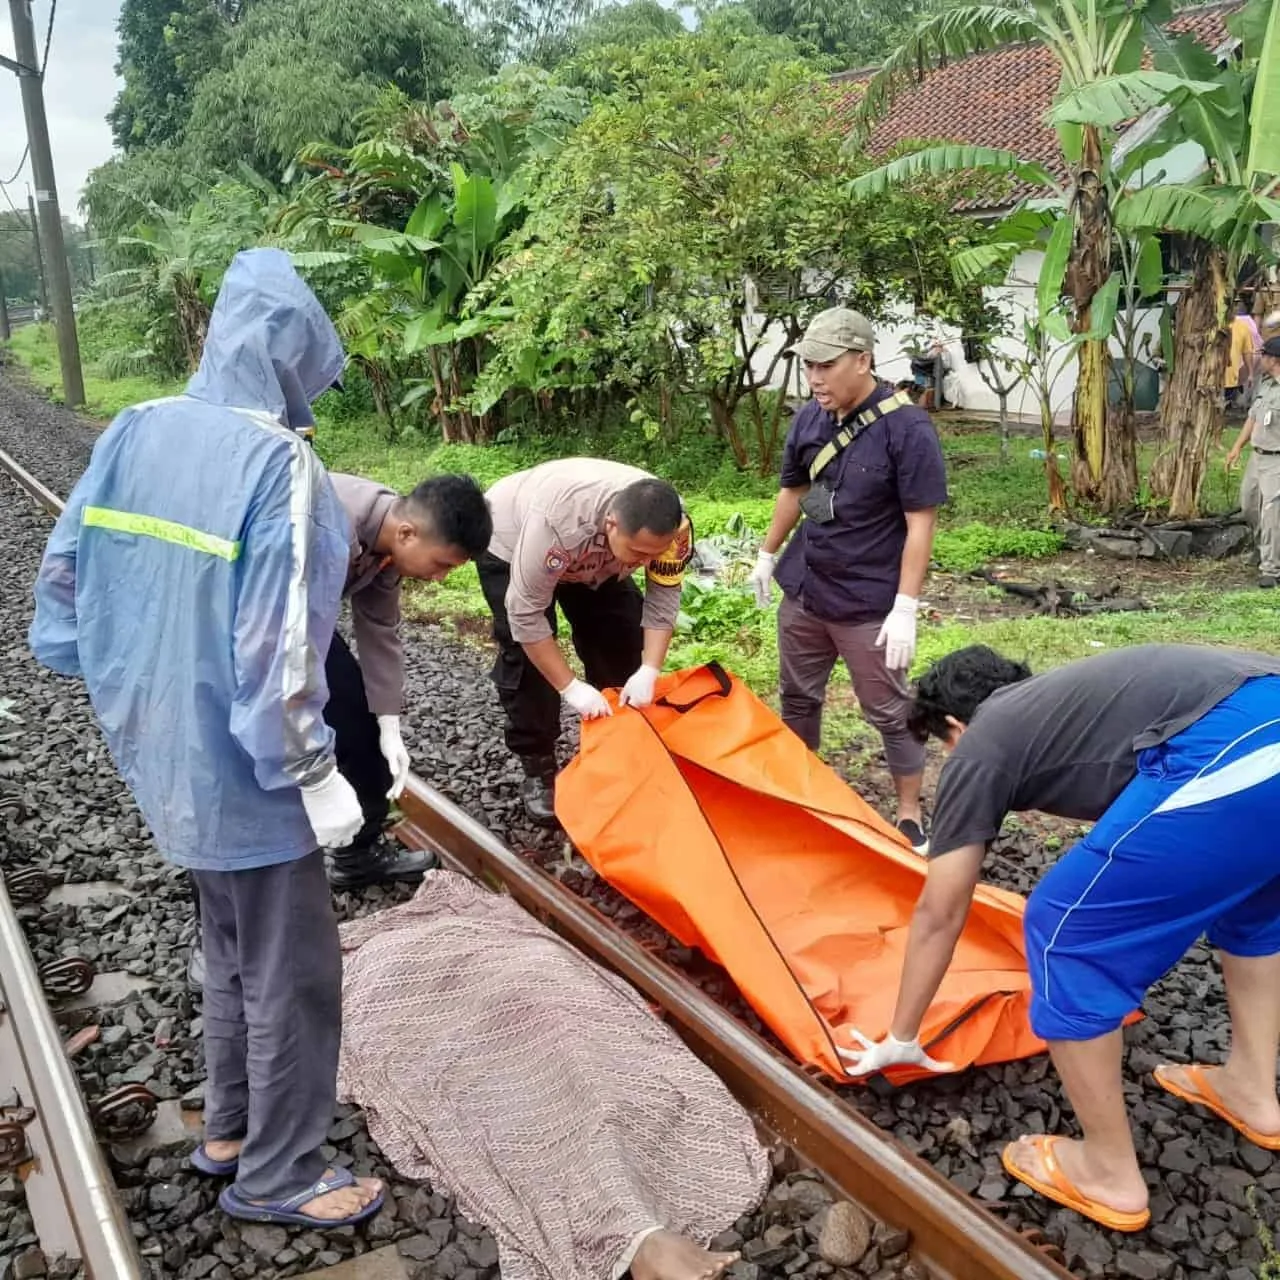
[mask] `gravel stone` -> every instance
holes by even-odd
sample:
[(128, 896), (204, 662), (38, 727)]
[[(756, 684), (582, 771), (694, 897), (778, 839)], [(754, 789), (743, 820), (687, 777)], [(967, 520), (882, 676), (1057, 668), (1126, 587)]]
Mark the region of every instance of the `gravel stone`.
[[(130, 970), (156, 984), (146, 995), (92, 1013), (102, 1035), (72, 1062), (88, 1098), (133, 1077), (194, 1110), (203, 1099), (199, 1001), (185, 990), (185, 967), (194, 924), (182, 877), (158, 858), (147, 831), (106, 751), (81, 685), (40, 669), (27, 650), (31, 587), (51, 524), (9, 481), (0, 478), (0, 538), (5, 548), (5, 582), (0, 594), (0, 695), (20, 721), (0, 720), (0, 786), (21, 789), (21, 813), (0, 812), (4, 865), (42, 865), (63, 882), (119, 882), (135, 896), (84, 905), (23, 907), (21, 914), (37, 965), (70, 954), (84, 954), (100, 972)], [(1016, 1186), (991, 1203), (1013, 1229), (1036, 1228), (1061, 1249), (1077, 1275), (1112, 1280), (1149, 1264), (1162, 1280), (1244, 1280), (1243, 1261), (1260, 1259), (1255, 1223), (1244, 1205), (1252, 1185), (1261, 1221), (1276, 1226), (1280, 1163), (1212, 1118), (1173, 1100), (1150, 1081), (1150, 1070), (1161, 1062), (1223, 1059), (1227, 1021), (1221, 979), (1211, 952), (1201, 945), (1154, 988), (1144, 1006), (1147, 1017), (1126, 1031), (1125, 1083), (1140, 1161), (1153, 1194), (1153, 1228), (1117, 1249), (1112, 1234)], [(519, 803), (520, 770), (501, 741), (501, 718), (488, 676), (489, 652), (432, 623), (409, 621), (405, 631), (408, 665), (404, 730), (416, 770), (489, 829), (684, 971), (749, 1027), (777, 1045), (725, 975), (639, 914), (565, 847), (564, 837), (526, 824)], [(1026, 1132), (1069, 1132), (1074, 1120), (1046, 1056), (891, 1090), (846, 1086), (839, 1095), (971, 1194), (994, 1196), (1000, 1147)], [(341, 1234), (288, 1230), (270, 1252), (253, 1248), (216, 1208), (217, 1185), (179, 1162), (161, 1174), (145, 1159), (131, 1168), (116, 1160), (113, 1171), (154, 1280), (278, 1280), (365, 1252), (374, 1224)], [(742, 1249), (778, 1225), (798, 1230), (781, 1271), (807, 1257), (795, 1275), (904, 1275), (906, 1243), (881, 1229), (854, 1272), (824, 1258), (816, 1243), (829, 1216), (825, 1189), (780, 1157), (768, 1208), (732, 1224)], [(0, 368), (0, 446), (59, 494), (71, 491), (98, 436), (94, 426), (26, 390), (19, 377)], [(374, 1219), (424, 1277), (454, 1280), (481, 1269), (466, 1247), (493, 1239), (471, 1230), (444, 1189), (416, 1187), (401, 1194), (396, 1213)], [(994, 843), (986, 871), (997, 885), (1026, 895), (1053, 860), (1031, 823), (1018, 823)], [(343, 1112), (329, 1136), (333, 1163), (393, 1178), (356, 1112)], [(0, 1191), (0, 1255), (20, 1261), (35, 1241), (19, 1187)], [(411, 887), (335, 895), (338, 916), (348, 919), (408, 898)], [(858, 775), (857, 786), (868, 802), (892, 813), (892, 791), (883, 766), (875, 762)], [(768, 1280), (761, 1267), (745, 1258), (728, 1271), (737, 1280)], [(559, 753), (564, 761), (572, 754), (574, 729), (566, 715)], [(410, 618), (430, 597), (413, 588), (405, 601)]]
[(866, 1253), (870, 1244), (872, 1225), (864, 1213), (855, 1206), (847, 1202), (837, 1202), (829, 1208), (818, 1239), (818, 1253), (823, 1260), (835, 1266), (846, 1267), (856, 1265)]

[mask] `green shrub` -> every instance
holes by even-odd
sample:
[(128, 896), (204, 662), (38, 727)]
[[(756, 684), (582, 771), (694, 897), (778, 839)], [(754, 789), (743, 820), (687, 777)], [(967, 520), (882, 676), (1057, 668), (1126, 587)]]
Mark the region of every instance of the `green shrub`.
[(1053, 556), (1063, 549), (1064, 539), (1059, 532), (1011, 527), (998, 528), (980, 523), (972, 523), (957, 529), (940, 529), (935, 538), (933, 560), (938, 569), (953, 572), (971, 572), (994, 560), (1019, 558), (1038, 559)]

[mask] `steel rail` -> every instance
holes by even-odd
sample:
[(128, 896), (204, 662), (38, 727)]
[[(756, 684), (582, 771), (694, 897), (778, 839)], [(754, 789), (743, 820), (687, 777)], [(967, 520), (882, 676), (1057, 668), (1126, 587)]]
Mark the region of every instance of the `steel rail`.
[(43, 994), (38, 974), (9, 895), (0, 883), (0, 987), (6, 1008), (0, 1022), (0, 1077), (35, 1114), (25, 1125), (29, 1157), (18, 1169), (41, 1249), (51, 1258), (60, 1255), (81, 1261), (90, 1280), (142, 1280), (144, 1273), (131, 1230), (116, 1193), (55, 1022)]
[[(399, 802), (403, 818), (395, 833), (409, 846), (434, 850), (443, 862), (510, 896), (589, 956), (628, 980), (661, 1008), (668, 1021), (694, 1053), (714, 1070), (747, 1109), (838, 1189), (882, 1222), (911, 1233), (914, 1257), (938, 1280), (1070, 1280), (1070, 1274), (1032, 1241), (1012, 1230), (920, 1159), (722, 1009), (686, 977), (652, 955), (577, 895), (506, 846), (477, 820), (414, 774)], [(51, 512), (62, 510), (58, 498), (0, 450), (0, 466)]]
[[(28, 1157), (17, 1167), (40, 1246), (50, 1258), (59, 1255), (82, 1262), (88, 1280), (142, 1280), (146, 1274), (127, 1217), (124, 1213), (56, 1023), (44, 995), (38, 972), (7, 890), (0, 879), (0, 991), (5, 1005), (0, 1017), (0, 1081), (15, 1093), (21, 1108), (35, 1113), (24, 1123)], [(60, 498), (1, 450), (0, 467), (46, 511), (57, 516), (64, 506)]]
[(667, 1020), (696, 1055), (711, 1066), (744, 1106), (846, 1195), (882, 1221), (911, 1233), (915, 1258), (940, 1280), (1066, 1280), (1071, 1275), (1036, 1245), (1010, 1228), (738, 1021), (672, 967), (652, 955), (589, 904), (510, 849), (470, 815), (413, 774), (399, 802), (404, 818), (396, 833), (408, 845), (433, 849), (447, 863), (506, 893), (580, 949), (625, 978), (661, 1007)]

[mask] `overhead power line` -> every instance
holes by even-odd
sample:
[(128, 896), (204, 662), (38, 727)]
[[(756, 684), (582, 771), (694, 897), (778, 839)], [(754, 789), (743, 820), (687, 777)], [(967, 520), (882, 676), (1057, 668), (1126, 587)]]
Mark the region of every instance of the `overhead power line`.
[[(42, 59), (39, 74), (42, 82), (48, 65), (57, 7), (57, 0), (51, 0), (50, 10)], [(0, 188), (4, 188), (16, 182), (24, 170), (30, 150), (29, 140), (11, 177), (5, 180), (0, 180)], [(12, 208), (12, 200), (8, 201)]]

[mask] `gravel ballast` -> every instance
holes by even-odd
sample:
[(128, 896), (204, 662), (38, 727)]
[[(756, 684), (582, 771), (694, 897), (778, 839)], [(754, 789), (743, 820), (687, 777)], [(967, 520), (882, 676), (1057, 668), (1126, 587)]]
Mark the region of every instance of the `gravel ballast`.
[[(1046, 1057), (912, 1086), (883, 1098), (865, 1087), (840, 1090), (850, 1102), (1016, 1228), (1040, 1228), (1079, 1276), (1174, 1280), (1241, 1280), (1256, 1275), (1263, 1253), (1256, 1221), (1274, 1222), (1280, 1163), (1213, 1117), (1168, 1098), (1149, 1078), (1158, 1061), (1221, 1060), (1227, 1046), (1227, 1014), (1220, 976), (1210, 952), (1201, 945), (1152, 992), (1143, 1021), (1126, 1032), (1125, 1090), (1152, 1199), (1152, 1227), (1129, 1238), (1105, 1231), (1011, 1182), (998, 1162), (1003, 1143), (1027, 1131), (1072, 1132), (1073, 1118)], [(102, 1035), (75, 1058), (89, 1098), (127, 1080), (142, 1080), (163, 1100), (199, 1096), (198, 1002), (186, 993), (184, 974), (193, 921), (182, 877), (161, 861), (102, 743), (81, 687), (41, 670), (28, 653), (31, 586), (50, 523), (8, 480), (0, 480), (0, 528), (6, 543), (1, 694), (20, 724), (0, 717), (0, 779), (22, 791), (29, 813), (6, 832), (5, 866), (32, 862), (51, 868), (55, 879), (123, 883), (133, 896), (87, 904), (23, 908), (24, 922), (38, 961), (79, 953), (99, 967), (147, 978), (154, 987), (92, 1015)], [(377, 1246), (398, 1245), (413, 1276), (474, 1280), (498, 1274), (487, 1262), (491, 1236), (459, 1216), (445, 1193), (395, 1182), (356, 1113), (339, 1117), (330, 1135), (336, 1161), (391, 1180), (394, 1202), (366, 1229), (321, 1235), (231, 1224), (213, 1206), (218, 1185), (189, 1172), (179, 1151), (115, 1167), (136, 1233), (157, 1277), (293, 1276)], [(565, 850), (563, 837), (523, 823), (518, 799), (519, 769), (504, 748), (484, 650), (460, 644), (439, 626), (411, 624), (407, 629), (408, 669), (406, 736), (416, 772), (631, 931), (654, 940), (725, 1006), (759, 1029), (726, 975), (671, 940)], [(879, 1229), (856, 1265), (838, 1266), (819, 1253), (822, 1206), (789, 1204), (786, 1179), (776, 1186), (763, 1213), (734, 1226), (745, 1255), (733, 1276), (901, 1274), (909, 1265), (904, 1245)], [(0, 372), (0, 446), (60, 495), (68, 493), (88, 457), (96, 431)], [(1026, 893), (1053, 857), (1025, 826), (997, 844), (989, 873), (1000, 885)], [(18, 1190), (0, 1188), (0, 1253), (18, 1254), (34, 1242)], [(376, 889), (335, 899), (343, 916), (375, 909), (408, 893)], [(881, 774), (857, 784), (872, 802), (882, 800)]]

